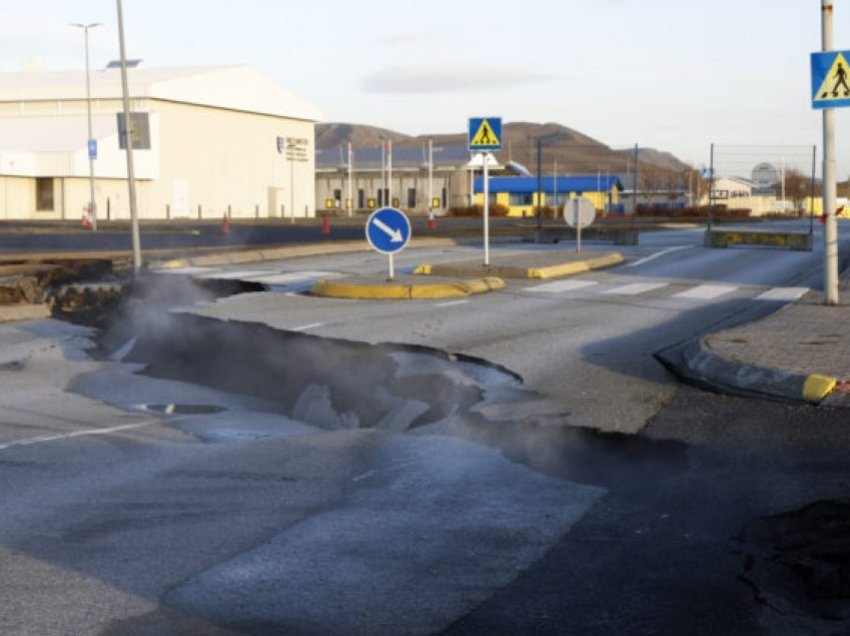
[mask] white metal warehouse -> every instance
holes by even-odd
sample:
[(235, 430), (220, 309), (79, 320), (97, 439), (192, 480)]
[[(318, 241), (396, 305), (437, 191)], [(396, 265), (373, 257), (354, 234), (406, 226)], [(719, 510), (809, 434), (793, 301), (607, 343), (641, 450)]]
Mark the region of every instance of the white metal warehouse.
[[(228, 212), (234, 217), (302, 217), (315, 215), (314, 124), (321, 116), (315, 107), (251, 68), (242, 66), (151, 68), (128, 68), (131, 102), (134, 122), (134, 154), (139, 218), (220, 218)], [(84, 71), (0, 73), (0, 219), (80, 219), (89, 201), (86, 80)], [(97, 156), (94, 165), (97, 218), (129, 219), (125, 152), (120, 149), (117, 114), (122, 111), (120, 69), (114, 67), (91, 72), (93, 135), (97, 142)]]

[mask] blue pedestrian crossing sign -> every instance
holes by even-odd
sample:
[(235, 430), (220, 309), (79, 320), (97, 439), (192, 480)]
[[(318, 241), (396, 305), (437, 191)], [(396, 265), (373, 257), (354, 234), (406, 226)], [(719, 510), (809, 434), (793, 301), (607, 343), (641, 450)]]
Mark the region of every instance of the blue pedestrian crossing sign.
[(812, 108), (820, 109), (850, 106), (850, 66), (847, 61), (850, 57), (850, 51), (831, 51), (811, 54), (812, 98)]
[(411, 237), (411, 225), (405, 214), (396, 208), (385, 207), (377, 210), (370, 215), (366, 225), (366, 238), (371, 247), (377, 251), (386, 254), (393, 254), (402, 250), (408, 243)]
[(502, 122), (501, 118), (495, 117), (488, 117), (484, 118), (469, 118), (468, 141), (468, 147), (470, 151), (493, 151), (502, 149)]

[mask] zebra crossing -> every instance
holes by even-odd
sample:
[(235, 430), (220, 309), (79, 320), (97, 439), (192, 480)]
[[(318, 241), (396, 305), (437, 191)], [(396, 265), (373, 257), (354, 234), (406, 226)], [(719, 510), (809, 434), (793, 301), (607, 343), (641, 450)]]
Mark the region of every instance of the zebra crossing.
[(215, 267), (205, 267), (195, 266), (189, 267), (156, 270), (156, 273), (189, 276), (196, 279), (211, 280), (228, 280), (258, 283), (266, 286), (273, 291), (296, 291), (308, 288), (319, 280), (342, 277), (341, 273), (315, 270), (293, 271), (285, 271), (269, 269), (232, 270)]
[(739, 292), (748, 293), (757, 292), (753, 299), (761, 301), (784, 302), (795, 302), (811, 289), (807, 287), (774, 287), (766, 290), (762, 287), (725, 284), (696, 284), (683, 289), (681, 284), (670, 282), (655, 282), (611, 283), (578, 279), (568, 279), (524, 287), (521, 291), (532, 294), (554, 295), (575, 293), (592, 295), (596, 294), (611, 297), (631, 297), (653, 294), (653, 297), (666, 297), (687, 301), (711, 301), (731, 297)]

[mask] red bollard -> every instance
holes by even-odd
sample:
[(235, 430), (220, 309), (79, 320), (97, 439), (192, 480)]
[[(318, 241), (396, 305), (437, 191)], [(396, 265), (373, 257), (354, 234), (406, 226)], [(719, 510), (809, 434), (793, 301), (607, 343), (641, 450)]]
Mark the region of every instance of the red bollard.
[(327, 213), (326, 212), (323, 216), (322, 234), (325, 235), (329, 235), (330, 233), (330, 228), (329, 217)]
[(230, 228), (230, 223), (228, 215), (224, 213), (223, 220), (221, 226), (221, 234), (225, 235), (229, 234)]
[(432, 230), (436, 228), (436, 222), (434, 214), (432, 210), (430, 211), (429, 212), (428, 219), (428, 223), (427, 225), (428, 229)]

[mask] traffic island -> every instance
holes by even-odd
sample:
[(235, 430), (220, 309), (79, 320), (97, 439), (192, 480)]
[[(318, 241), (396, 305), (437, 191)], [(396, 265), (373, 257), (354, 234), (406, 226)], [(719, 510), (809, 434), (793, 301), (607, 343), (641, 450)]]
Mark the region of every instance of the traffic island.
[(501, 278), (536, 279), (545, 279), (563, 277), (579, 274), (598, 269), (616, 266), (626, 259), (618, 252), (588, 252), (582, 253), (555, 251), (546, 251), (527, 254), (516, 254), (496, 255), (489, 265), (468, 261), (456, 262), (432, 265), (428, 264), (422, 265), (414, 270), (414, 274), (421, 275), (456, 276), (466, 276), (470, 277), (493, 276)]
[(468, 280), (447, 279), (436, 282), (422, 283), (410, 276), (400, 276), (391, 281), (377, 277), (368, 277), (337, 280), (321, 280), (310, 290), (310, 294), (319, 297), (376, 300), (400, 300), (461, 298), (476, 294), (484, 293), (504, 288), (505, 284), (500, 278), (491, 276)]

